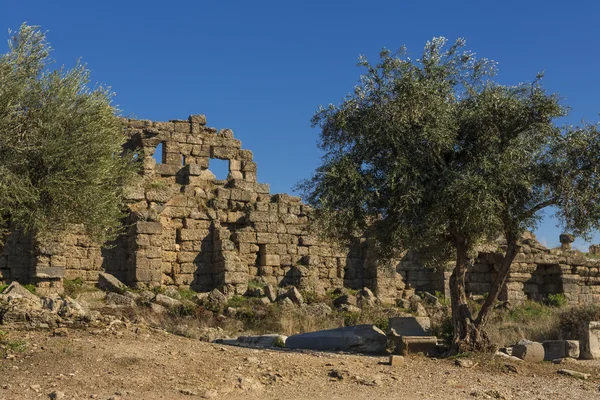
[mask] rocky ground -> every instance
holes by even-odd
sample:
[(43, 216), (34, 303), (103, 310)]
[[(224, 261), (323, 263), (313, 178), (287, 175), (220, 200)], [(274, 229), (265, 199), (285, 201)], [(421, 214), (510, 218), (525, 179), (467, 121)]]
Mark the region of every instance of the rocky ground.
[[(456, 360), (426, 358), (421, 356), (407, 357), (400, 366), (385, 365), (387, 358), (351, 354), (252, 349), (213, 344), (169, 334), (142, 324), (126, 323), (115, 320), (102, 326), (82, 329), (24, 330), (3, 327), (4, 358), (0, 362), (0, 399), (36, 399), (43, 398), (78, 399), (192, 399), (196, 398), (249, 399), (338, 399), (350, 398), (455, 399), (583, 399), (600, 398), (600, 363), (575, 361), (567, 366), (548, 363), (532, 364), (513, 362), (492, 358), (473, 359), (475, 365), (469, 369), (455, 365)], [(557, 370), (565, 367), (591, 373), (591, 379), (581, 380), (557, 374)]]

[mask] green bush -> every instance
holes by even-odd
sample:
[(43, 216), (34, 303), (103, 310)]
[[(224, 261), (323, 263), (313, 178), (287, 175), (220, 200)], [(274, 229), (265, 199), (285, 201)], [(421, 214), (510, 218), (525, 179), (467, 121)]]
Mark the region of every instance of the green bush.
[(586, 305), (565, 309), (559, 314), (558, 333), (558, 337), (564, 339), (571, 339), (576, 340), (580, 339), (581, 333), (581, 326), (584, 321), (596, 321), (600, 320), (600, 305), (593, 304)]
[(549, 294), (545, 300), (545, 302), (548, 306), (555, 307), (562, 307), (566, 305), (567, 303), (567, 299), (564, 294), (558, 293), (556, 294)]
[(23, 287), (33, 294), (36, 294), (36, 289), (35, 285), (31, 284), (25, 284), (27, 285), (23, 285)]
[(80, 278), (76, 278), (72, 280), (68, 279), (63, 279), (64, 293), (67, 296), (74, 297), (78, 295), (80, 293), (84, 291), (84, 281)]

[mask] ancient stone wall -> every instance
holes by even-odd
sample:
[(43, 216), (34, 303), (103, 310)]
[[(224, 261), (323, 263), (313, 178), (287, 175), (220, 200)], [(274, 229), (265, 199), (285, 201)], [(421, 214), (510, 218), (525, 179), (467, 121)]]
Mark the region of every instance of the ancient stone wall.
[[(205, 116), (190, 116), (188, 120), (161, 122), (123, 120), (124, 133), (129, 139), (125, 148), (141, 150), (138, 158), (143, 170), (137, 183), (126, 190), (131, 214), (126, 223), (129, 227), (126, 233), (107, 249), (100, 248), (75, 231), (61, 234), (43, 243), (8, 245), (4, 263), (22, 275), (23, 281), (34, 281), (38, 286), (59, 287), (62, 277), (95, 282), (99, 271), (106, 270), (132, 286), (151, 287), (166, 285), (187, 286), (203, 292), (217, 287), (229, 293), (245, 293), (249, 281), (258, 280), (280, 286), (291, 285), (318, 291), (345, 286), (357, 289), (367, 286), (388, 296), (395, 296), (395, 274), (390, 274), (368, 255), (364, 242), (349, 250), (321, 240), (310, 227), (311, 209), (295, 197), (284, 194), (270, 195), (269, 184), (257, 183), (257, 168), (251, 151), (243, 149), (231, 130), (218, 130), (206, 126)], [(213, 159), (225, 160), (230, 165), (227, 179), (218, 181), (209, 168)], [(16, 260), (13, 255), (19, 247), (24, 255), (29, 245), (33, 259)], [(162, 146), (161, 163), (157, 163), (154, 156), (157, 148)]]
[[(448, 295), (449, 271), (425, 269), (417, 255), (408, 251), (401, 260), (391, 263), (380, 260), (367, 239), (357, 239), (348, 249), (320, 239), (311, 222), (312, 210), (295, 197), (284, 194), (271, 195), (269, 185), (257, 182), (257, 167), (251, 151), (244, 149), (231, 130), (206, 127), (205, 116), (193, 115), (186, 120), (158, 122), (123, 119), (123, 130), (128, 139), (125, 149), (138, 150), (141, 172), (138, 181), (126, 190), (131, 214), (124, 222), (127, 229), (118, 240), (103, 247), (90, 242), (76, 227), (51, 238), (32, 238), (16, 232), (10, 237), (0, 258), (0, 272), (4, 281), (17, 280), (23, 283), (33, 282), (42, 290), (60, 290), (63, 279), (80, 279), (94, 284), (100, 271), (107, 271), (131, 286), (148, 287), (172, 285), (206, 291), (218, 288), (229, 294), (243, 294), (251, 281), (258, 280), (278, 286), (292, 285), (319, 292), (338, 287), (358, 289), (368, 287), (384, 300), (392, 301), (406, 291), (438, 291)], [(584, 257), (566, 247), (560, 250), (548, 250), (530, 237), (517, 257), (502, 296), (507, 300), (539, 299), (553, 293), (564, 293), (572, 304), (600, 301), (599, 260)], [(487, 293), (502, 259), (501, 242), (495, 251), (481, 252), (477, 262), (467, 273), (467, 291), (474, 295)], [(218, 180), (210, 170), (214, 159), (224, 160), (229, 166), (227, 179)], [(154, 157), (158, 147), (163, 149), (159, 157)]]

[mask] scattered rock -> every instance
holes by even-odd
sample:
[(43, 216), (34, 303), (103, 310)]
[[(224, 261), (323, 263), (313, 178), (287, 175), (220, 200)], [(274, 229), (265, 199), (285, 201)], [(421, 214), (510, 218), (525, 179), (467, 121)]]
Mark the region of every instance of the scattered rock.
[(389, 365), (394, 367), (399, 366), (403, 366), (405, 363), (404, 357), (399, 355), (390, 355), (389, 360)]
[(153, 313), (159, 314), (163, 314), (167, 312), (167, 309), (164, 307), (158, 304), (154, 303), (150, 303), (150, 308)]
[(53, 392), (49, 394), (49, 398), (53, 400), (60, 400), (65, 398), (65, 394), (63, 392), (59, 391), (53, 391)]
[(182, 298), (180, 293), (175, 287), (171, 286), (170, 286), (166, 288), (163, 293), (164, 295), (177, 300), (181, 300), (181, 298)]
[(275, 302), (277, 298), (277, 293), (274, 288), (271, 284), (267, 284), (264, 288), (264, 293), (267, 298), (272, 302)]
[(364, 287), (358, 294), (357, 304), (361, 307), (372, 307), (376, 305), (377, 299), (376, 297), (370, 289), (366, 287)]
[(580, 379), (586, 380), (590, 378), (591, 374), (584, 373), (577, 371), (566, 369), (561, 369), (556, 372), (559, 374), (565, 375)]
[(215, 288), (208, 295), (206, 299), (206, 303), (207, 307), (213, 310), (222, 310), (227, 302), (227, 298), (222, 292)]
[(53, 330), (53, 336), (61, 337), (65, 337), (68, 336), (69, 333), (67, 328), (63, 327), (59, 328), (57, 328)]
[(456, 365), (463, 368), (472, 368), (475, 364), (472, 360), (463, 358), (457, 358), (459, 359), (455, 359), (455, 365)]
[(578, 360), (570, 357), (565, 357), (563, 358), (559, 358), (552, 360), (552, 363), (555, 364), (577, 364), (579, 363)]
[(105, 272), (101, 272), (98, 276), (97, 286), (101, 289), (106, 291), (111, 292), (122, 294), (127, 288), (127, 286), (115, 277), (112, 275)]
[(349, 376), (349, 375), (348, 371), (342, 371), (338, 369), (332, 369), (328, 372), (328, 376), (334, 379), (339, 380), (343, 380), (344, 378)]
[(30, 300), (33, 302), (41, 302), (40, 298), (21, 285), (17, 281), (13, 281), (9, 286), (5, 288), (2, 294), (8, 295), (10, 301), (11, 296), (13, 298), (25, 298)]
[(174, 309), (182, 306), (182, 302), (180, 301), (165, 295), (158, 293), (154, 299), (154, 303), (155, 303), (168, 309)]
[(333, 300), (333, 304), (336, 308), (340, 308), (344, 306), (357, 306), (357, 301), (356, 297), (349, 294), (345, 294), (340, 296)]
[(135, 301), (131, 298), (125, 295), (116, 293), (117, 292), (109, 292), (106, 297), (106, 302), (109, 304), (117, 305), (122, 306), (133, 306), (135, 305)]
[(286, 293), (286, 297), (290, 299), (294, 304), (298, 306), (303, 304), (304, 302), (303, 298), (301, 294), (297, 288), (292, 286)]

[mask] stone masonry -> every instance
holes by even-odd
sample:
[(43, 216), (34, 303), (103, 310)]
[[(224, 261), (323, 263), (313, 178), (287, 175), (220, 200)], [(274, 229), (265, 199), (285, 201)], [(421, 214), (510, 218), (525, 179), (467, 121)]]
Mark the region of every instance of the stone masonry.
[[(302, 289), (321, 292), (338, 287), (358, 289), (369, 287), (384, 301), (392, 301), (408, 290), (439, 291), (448, 294), (449, 272), (425, 269), (415, 254), (409, 252), (394, 263), (380, 262), (365, 239), (357, 239), (349, 249), (324, 241), (315, 231), (311, 221), (312, 210), (296, 197), (285, 194), (271, 195), (269, 185), (257, 182), (257, 167), (250, 150), (243, 149), (231, 130), (207, 127), (204, 115), (192, 115), (188, 119), (163, 122), (123, 119), (123, 130), (128, 139), (125, 148), (131, 150), (138, 149), (142, 171), (135, 185), (126, 188), (130, 214), (124, 223), (127, 228), (118, 240), (103, 247), (94, 244), (78, 231), (77, 227), (49, 238), (33, 238), (14, 231), (0, 256), (0, 276), (2, 280), (37, 284), (39, 291), (61, 291), (63, 279), (78, 279), (95, 284), (101, 271), (107, 271), (133, 287), (179, 286), (205, 292), (217, 287), (229, 294), (244, 294), (250, 281), (260, 281), (280, 286), (294, 285)], [(519, 301), (526, 298), (539, 299), (553, 293), (564, 293), (572, 304), (600, 301), (600, 260), (585, 257), (565, 246), (560, 250), (548, 250), (530, 237), (517, 258), (503, 293), (504, 300)], [(471, 294), (482, 294), (488, 290), (502, 256), (499, 251), (481, 252), (478, 261), (469, 271), (467, 289)], [(226, 180), (217, 180), (210, 168), (213, 159), (226, 160), (230, 166)], [(160, 144), (162, 163), (156, 163), (154, 153)]]

